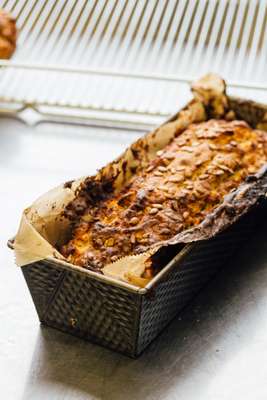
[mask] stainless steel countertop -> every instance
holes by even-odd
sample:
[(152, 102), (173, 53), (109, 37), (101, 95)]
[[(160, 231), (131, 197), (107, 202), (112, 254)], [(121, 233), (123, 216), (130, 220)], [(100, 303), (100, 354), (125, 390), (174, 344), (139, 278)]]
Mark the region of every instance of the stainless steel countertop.
[(1, 243), (0, 316), (1, 321), (0, 336), (0, 378), (1, 398), (5, 400), (56, 399), (152, 400), (229, 400), (267, 400), (267, 230), (263, 228), (215, 279), (208, 284), (195, 299), (168, 327), (136, 361), (108, 350), (45, 327), (40, 327), (34, 307), (21, 272), (14, 264), (13, 254), (6, 246), (6, 241), (16, 232), (21, 211), (38, 196), (63, 181), (91, 173), (121, 152), (125, 146), (136, 138), (137, 134), (95, 128), (79, 129), (75, 127), (49, 126), (30, 128), (17, 121), (1, 118), (0, 123), (0, 178), (1, 220), (0, 239)]

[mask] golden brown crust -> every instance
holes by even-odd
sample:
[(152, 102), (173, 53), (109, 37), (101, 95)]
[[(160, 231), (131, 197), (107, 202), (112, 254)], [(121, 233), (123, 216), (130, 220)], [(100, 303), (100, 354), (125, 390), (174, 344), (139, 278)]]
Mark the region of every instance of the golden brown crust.
[[(237, 121), (211, 120), (207, 122), (192, 125), (181, 134), (170, 142), (163, 150), (159, 151), (156, 158), (150, 162), (146, 170), (134, 176), (128, 185), (116, 195), (110, 192), (97, 201), (95, 207), (78, 204), (82, 199), (78, 196), (76, 205), (81, 207), (81, 217), (76, 221), (71, 240), (61, 250), (70, 262), (89, 268), (99, 270), (106, 264), (116, 260), (117, 258), (131, 254), (137, 254), (147, 250), (152, 245), (171, 238), (179, 233), (197, 225), (213, 210), (222, 203), (224, 196), (243, 182), (248, 175), (256, 173), (266, 161), (267, 155), (267, 133), (251, 129), (244, 121)], [(154, 274), (149, 269), (145, 274)]]
[(0, 58), (3, 59), (9, 59), (12, 55), (16, 47), (16, 44), (17, 32), (15, 19), (8, 13), (3, 10), (0, 9)]

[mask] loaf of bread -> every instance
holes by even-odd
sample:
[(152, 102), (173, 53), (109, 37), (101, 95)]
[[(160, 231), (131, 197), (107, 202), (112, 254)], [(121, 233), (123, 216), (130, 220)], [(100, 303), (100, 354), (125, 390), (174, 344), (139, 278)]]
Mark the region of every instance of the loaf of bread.
[[(213, 210), (222, 203), (224, 196), (237, 187), (250, 175), (256, 173), (267, 160), (267, 132), (255, 130), (248, 126), (246, 122), (237, 120), (233, 121), (217, 120), (213, 119), (206, 122), (191, 125), (174, 139), (163, 149), (158, 152), (156, 157), (151, 161), (146, 169), (135, 175), (127, 185), (118, 193), (108, 191), (94, 206), (82, 207), (73, 225), (72, 236), (68, 243), (61, 248), (61, 252), (71, 263), (98, 271), (107, 264), (114, 261), (123, 256), (142, 253), (155, 244), (169, 239), (181, 232), (197, 225)], [(145, 273), (148, 279), (153, 274), (153, 270), (147, 269)], [(79, 202), (75, 203), (79, 208)]]
[(9, 59), (12, 55), (16, 47), (16, 42), (17, 32), (15, 20), (10, 14), (1, 9), (0, 10), (0, 59)]

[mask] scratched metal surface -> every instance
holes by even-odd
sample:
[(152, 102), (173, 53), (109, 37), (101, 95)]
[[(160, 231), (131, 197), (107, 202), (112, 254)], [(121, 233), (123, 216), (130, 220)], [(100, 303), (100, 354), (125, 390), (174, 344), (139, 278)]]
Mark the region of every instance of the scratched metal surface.
[(0, 133), (0, 218), (1, 222), (0, 283), (0, 378), (1, 398), (7, 400), (51, 399), (158, 400), (224, 400), (228, 399), (257, 400), (267, 400), (267, 250), (266, 246), (267, 232), (264, 227), (231, 263), (226, 270), (215, 278), (149, 348), (139, 359), (133, 360), (105, 349), (48, 328), (41, 328), (21, 273), (14, 265), (12, 252), (5, 247), (7, 240), (16, 230), (21, 210), (40, 194), (67, 179), (90, 173), (120, 153), (124, 147), (138, 136), (133, 133), (119, 134), (111, 130), (103, 130), (95, 128), (86, 128), (51, 126), (28, 128), (19, 122), (2, 118)]

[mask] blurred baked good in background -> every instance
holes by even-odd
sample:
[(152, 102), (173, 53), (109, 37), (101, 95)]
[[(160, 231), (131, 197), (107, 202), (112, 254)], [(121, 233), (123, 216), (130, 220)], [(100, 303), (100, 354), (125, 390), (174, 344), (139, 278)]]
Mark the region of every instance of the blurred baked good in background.
[(8, 13), (1, 9), (0, 10), (0, 58), (3, 59), (9, 59), (12, 55), (15, 50), (16, 46), (17, 31), (15, 18), (14, 18)]

